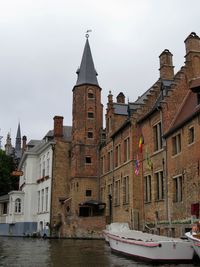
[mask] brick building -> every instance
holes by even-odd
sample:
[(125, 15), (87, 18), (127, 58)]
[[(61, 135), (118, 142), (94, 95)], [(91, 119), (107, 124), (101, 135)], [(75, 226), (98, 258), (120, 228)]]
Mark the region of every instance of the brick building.
[(54, 131), (47, 134), (46, 138), (53, 138), (54, 143), (53, 150), (51, 204), (50, 224), (51, 234), (63, 237), (102, 237), (102, 231), (109, 222), (128, 222), (131, 228), (143, 230), (148, 230), (167, 235), (181, 235), (186, 229), (190, 228), (193, 221), (199, 218), (200, 178), (200, 69), (200, 39), (195, 33), (191, 33), (185, 41), (186, 48), (185, 65), (174, 75), (172, 53), (166, 48), (160, 55), (160, 73), (157, 81), (134, 102), (126, 102), (123, 92), (119, 93), (115, 102), (111, 92), (109, 92), (105, 118), (106, 126), (103, 130), (103, 106), (101, 102), (101, 88), (98, 83), (97, 76), (87, 36), (80, 67), (77, 71), (78, 78), (73, 90), (73, 114), (72, 129), (63, 126), (63, 117), (58, 116), (54, 117)]
[[(166, 48), (160, 55), (160, 78), (135, 102), (125, 104), (123, 93), (119, 93), (116, 104), (109, 93), (106, 117), (106, 139), (100, 151), (101, 159), (101, 199), (107, 204), (106, 209), (107, 221), (119, 221), (128, 222), (131, 227), (149, 230), (162, 234), (180, 236), (186, 229), (190, 228), (193, 221), (199, 217), (199, 181), (200, 177), (199, 170), (199, 163), (200, 157), (199, 142), (200, 86), (200, 39), (195, 33), (191, 33), (185, 41), (186, 48), (185, 65), (174, 75), (173, 61), (171, 52)], [(137, 163), (139, 172), (135, 171)], [(138, 147), (139, 142), (142, 149)]]

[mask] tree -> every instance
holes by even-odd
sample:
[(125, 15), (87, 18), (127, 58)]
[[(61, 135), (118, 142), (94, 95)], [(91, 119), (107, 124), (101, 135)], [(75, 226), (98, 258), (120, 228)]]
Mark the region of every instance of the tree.
[(14, 176), (11, 176), (11, 172), (15, 169), (15, 165), (12, 157), (5, 154), (5, 151), (4, 151), (0, 149), (0, 195), (2, 195), (6, 194), (10, 191), (14, 190), (18, 190), (18, 186), (19, 178)]

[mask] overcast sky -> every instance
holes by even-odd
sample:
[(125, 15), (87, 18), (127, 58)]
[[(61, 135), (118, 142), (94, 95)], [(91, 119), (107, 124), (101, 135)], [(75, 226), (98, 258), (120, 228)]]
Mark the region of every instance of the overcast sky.
[(115, 97), (121, 90), (132, 103), (145, 92), (159, 77), (159, 56), (164, 49), (168, 49), (172, 52), (174, 65), (177, 72), (184, 63), (185, 49), (184, 41), (191, 32), (196, 32), (200, 37), (200, 0), (71, 0), (0, 0), (0, 130), (0, 134), (3, 138), (4, 145), (7, 133), (11, 131), (12, 142), (14, 146), (18, 122), (20, 121), (22, 135), (26, 135), (28, 139), (41, 139), (49, 129), (53, 129), (53, 116), (58, 115), (64, 116), (64, 125), (72, 125), (72, 90), (77, 78), (76, 71), (80, 64), (85, 42), (85, 31), (91, 29), (89, 40), (95, 66), (98, 73), (98, 82), (102, 89), (102, 102), (105, 109), (109, 89)]

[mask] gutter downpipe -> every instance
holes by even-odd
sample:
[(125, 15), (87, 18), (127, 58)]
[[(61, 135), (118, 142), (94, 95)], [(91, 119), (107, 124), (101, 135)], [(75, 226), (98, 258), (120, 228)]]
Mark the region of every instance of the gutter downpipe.
[[(171, 220), (170, 209), (168, 191), (168, 174), (167, 169), (168, 171), (167, 156), (167, 143), (166, 138), (162, 137), (163, 146), (164, 150), (164, 161), (163, 165), (164, 171), (163, 169), (165, 180), (166, 194), (165, 198), (166, 197), (165, 205), (166, 213), (166, 218), (168, 222), (169, 220), (169, 224), (171, 228)], [(163, 132), (163, 119), (162, 108), (160, 107), (157, 109), (160, 111), (160, 115), (162, 128), (162, 134)]]

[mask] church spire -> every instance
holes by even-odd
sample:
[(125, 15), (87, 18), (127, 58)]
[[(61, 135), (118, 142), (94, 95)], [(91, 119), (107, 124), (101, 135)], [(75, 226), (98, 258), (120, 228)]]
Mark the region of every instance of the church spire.
[(21, 135), (20, 124), (19, 122), (18, 126), (16, 138), (15, 147), (15, 154), (17, 158), (21, 158)]
[(93, 60), (92, 56), (88, 39), (89, 35), (87, 33), (86, 35), (86, 41), (83, 54), (81, 63), (80, 67), (77, 71), (78, 76), (76, 84), (76, 86), (87, 84), (95, 85), (99, 86), (98, 83), (97, 78), (96, 76), (98, 75), (95, 69)]

